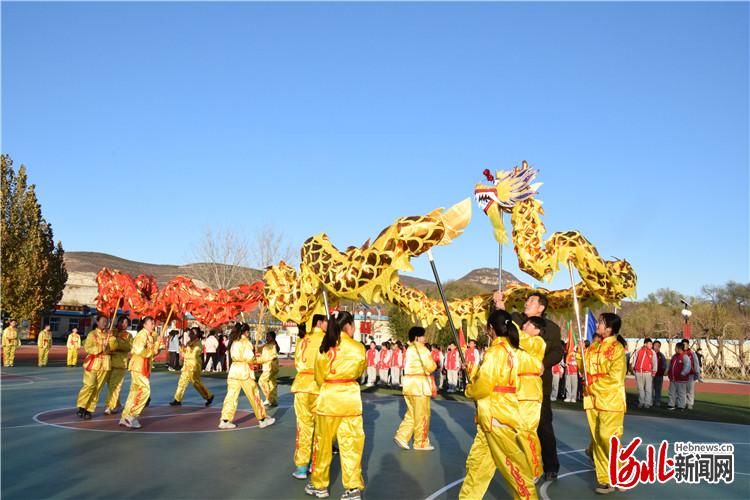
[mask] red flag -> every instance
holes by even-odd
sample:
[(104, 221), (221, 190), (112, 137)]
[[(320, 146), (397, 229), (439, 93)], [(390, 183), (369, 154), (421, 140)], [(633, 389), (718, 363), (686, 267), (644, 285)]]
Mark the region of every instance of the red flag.
[(566, 349), (567, 347), (567, 353), (569, 354), (574, 351), (573, 331), (572, 326), (572, 322), (568, 320), (568, 335), (567, 344)]
[(458, 332), (459, 338), (460, 349), (464, 349), (468, 346), (467, 345), (462, 328), (459, 328)]

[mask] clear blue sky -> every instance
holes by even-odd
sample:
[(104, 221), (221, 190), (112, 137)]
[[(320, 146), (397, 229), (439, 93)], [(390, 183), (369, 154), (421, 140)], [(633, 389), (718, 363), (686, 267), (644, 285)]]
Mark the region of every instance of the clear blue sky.
[[(484, 168), (509, 168), (525, 159), (539, 169), (548, 232), (579, 228), (604, 255), (630, 259), (638, 273), (640, 297), (664, 286), (695, 295), (703, 284), (748, 279), (748, 4), (673, 3), (479, 4), (179, 4), (139, 3), (17, 4), (2, 2), (2, 150), (27, 166), (48, 219), (67, 250), (99, 251), (153, 263), (186, 263), (204, 225), (231, 227), (250, 236), (260, 225), (273, 224), (297, 247), (310, 235), (325, 231), (340, 248), (360, 244), (401, 215), (421, 214), (470, 196)], [(474, 206), (473, 223), (457, 242), (434, 252), (443, 279), (457, 279), (473, 268), (496, 266), (497, 250), (487, 218)], [(430, 278), (426, 257), (416, 260), (416, 275)], [(523, 278), (509, 250), (505, 250), (507, 269)], [(566, 274), (561, 272), (551, 286), (567, 287)]]

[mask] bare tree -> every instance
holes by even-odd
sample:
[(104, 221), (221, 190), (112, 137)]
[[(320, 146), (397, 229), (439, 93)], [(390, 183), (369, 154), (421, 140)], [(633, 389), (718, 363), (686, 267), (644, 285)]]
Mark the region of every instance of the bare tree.
[(234, 287), (240, 284), (251, 283), (259, 278), (257, 271), (250, 269), (250, 248), (246, 239), (233, 229), (218, 229), (206, 227), (199, 242), (194, 249), (193, 257), (196, 263), (189, 266), (191, 275), (200, 280), (213, 289)]
[[(256, 268), (263, 272), (269, 267), (275, 265), (281, 260), (294, 267), (297, 259), (295, 252), (289, 244), (285, 242), (285, 238), (282, 232), (276, 230), (273, 226), (265, 225), (256, 231), (253, 239), (249, 256), (249, 261), (252, 267)], [(262, 334), (262, 325), (266, 310), (265, 306), (262, 302), (256, 310), (257, 318), (257, 325), (255, 339), (257, 343)]]

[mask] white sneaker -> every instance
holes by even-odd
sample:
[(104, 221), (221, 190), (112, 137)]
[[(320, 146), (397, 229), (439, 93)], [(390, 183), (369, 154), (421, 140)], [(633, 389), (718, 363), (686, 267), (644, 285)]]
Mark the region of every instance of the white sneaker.
[(112, 411), (108, 408), (107, 407), (104, 411), (104, 414), (107, 415), (111, 415), (112, 413)]
[(270, 402), (266, 400), (267, 401), (263, 401), (262, 405), (265, 407), (266, 407), (270, 406)]
[(140, 423), (136, 417), (130, 417), (131, 427), (135, 429), (141, 428), (141, 424)]
[(232, 429), (236, 428), (236, 424), (233, 423), (229, 421), (221, 421), (218, 427), (220, 429)]
[(128, 428), (132, 427), (129, 418), (124, 417), (120, 419), (118, 423), (121, 426), (128, 427)]
[(409, 445), (406, 443), (405, 443), (396, 437), (394, 437), (394, 441), (399, 447), (403, 449), (408, 450), (410, 449)]
[(274, 424), (275, 422), (275, 418), (271, 417), (266, 417), (265, 419), (259, 422), (259, 426), (260, 428), (264, 428)]
[(414, 447), (413, 449), (416, 451), (431, 451), (435, 449), (434, 446), (430, 445), (429, 445), (425, 447)]

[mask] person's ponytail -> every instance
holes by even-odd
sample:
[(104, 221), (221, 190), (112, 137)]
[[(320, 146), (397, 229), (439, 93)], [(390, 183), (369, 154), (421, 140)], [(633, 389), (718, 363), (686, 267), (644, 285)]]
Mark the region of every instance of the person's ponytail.
[(341, 333), (345, 325), (350, 324), (354, 324), (353, 316), (347, 311), (338, 311), (335, 315), (328, 320), (328, 327), (319, 349), (320, 353), (326, 353), (333, 347), (337, 346), (340, 340)]

